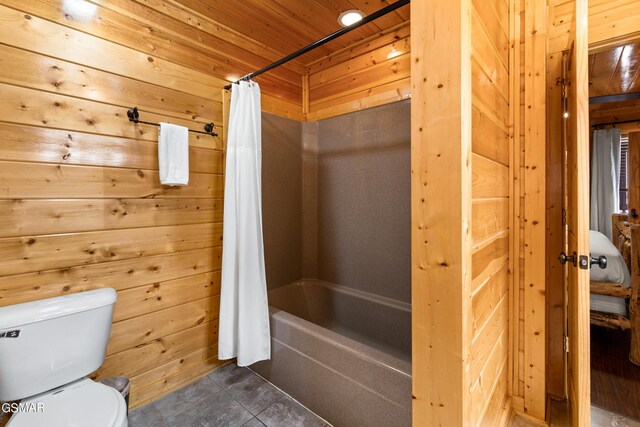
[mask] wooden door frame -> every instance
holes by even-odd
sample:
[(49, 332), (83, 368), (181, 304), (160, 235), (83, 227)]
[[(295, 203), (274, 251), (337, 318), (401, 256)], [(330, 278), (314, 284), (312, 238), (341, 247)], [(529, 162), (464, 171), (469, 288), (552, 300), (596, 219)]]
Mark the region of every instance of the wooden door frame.
[[(551, 29), (550, 37), (554, 39), (554, 43), (550, 43), (551, 49), (547, 56), (547, 142), (546, 147), (548, 167), (545, 185), (548, 193), (546, 206), (548, 225), (546, 268), (547, 272), (547, 321), (549, 338), (547, 342), (548, 361), (547, 366), (547, 384), (549, 395), (562, 399), (569, 396), (567, 372), (568, 363), (564, 349), (565, 324), (568, 314), (565, 297), (566, 289), (564, 279), (564, 270), (557, 260), (557, 256), (563, 249), (563, 193), (557, 184), (561, 181), (562, 157), (561, 129), (562, 125), (561, 86), (563, 50), (567, 48), (568, 37)], [(581, 22), (579, 26), (573, 21), (566, 24), (575, 25), (576, 46), (586, 46), (587, 34), (586, 22)], [(584, 318), (579, 328), (588, 331), (589, 313), (587, 300), (586, 307), (582, 307)], [(577, 93), (588, 94), (586, 85), (578, 91), (573, 81), (570, 89)], [(587, 2), (583, 0), (576, 7), (580, 7), (582, 13), (587, 14)], [(575, 414), (575, 418), (588, 419), (588, 408), (583, 413)], [(549, 21), (555, 23), (554, 10), (551, 6), (549, 12)], [(583, 392), (588, 390), (588, 384), (581, 384), (578, 388)], [(582, 108), (588, 108), (588, 99), (584, 99)], [(576, 337), (570, 337), (570, 346), (576, 343)], [(588, 358), (588, 351), (582, 355)], [(582, 372), (579, 376), (584, 377), (586, 373)], [(578, 65), (573, 63), (574, 68)]]
[[(588, 256), (590, 252), (589, 243), (589, 149), (588, 58), (588, 0), (576, 0), (575, 12), (578, 17), (573, 23), (575, 30), (573, 42), (570, 47), (573, 52), (570, 67), (570, 92), (574, 98), (570, 98), (569, 111), (571, 126), (568, 131), (578, 153), (582, 150), (582, 156), (576, 157), (575, 174), (570, 168), (568, 174), (583, 184), (568, 190), (570, 195), (568, 208), (575, 208), (575, 212), (568, 209), (568, 227), (574, 222), (577, 227), (573, 235), (574, 246), (572, 246), (572, 233), (568, 234), (569, 252), (575, 250), (579, 256)], [(569, 270), (569, 277), (577, 281), (568, 280), (568, 295), (572, 298), (573, 306), (569, 305), (567, 312), (569, 320), (569, 396), (571, 404), (572, 422), (577, 425), (590, 425), (591, 398), (590, 393), (590, 342), (589, 271), (571, 266)]]

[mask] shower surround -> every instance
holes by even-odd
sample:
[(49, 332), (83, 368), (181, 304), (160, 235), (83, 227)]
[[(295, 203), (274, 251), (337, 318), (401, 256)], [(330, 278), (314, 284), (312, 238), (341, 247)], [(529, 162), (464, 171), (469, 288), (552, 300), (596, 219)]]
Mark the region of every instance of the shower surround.
[(263, 222), (272, 337), (272, 360), (252, 365), (254, 370), (336, 426), (411, 425), (410, 194), (410, 101), (404, 101), (316, 122), (301, 123), (263, 113)]

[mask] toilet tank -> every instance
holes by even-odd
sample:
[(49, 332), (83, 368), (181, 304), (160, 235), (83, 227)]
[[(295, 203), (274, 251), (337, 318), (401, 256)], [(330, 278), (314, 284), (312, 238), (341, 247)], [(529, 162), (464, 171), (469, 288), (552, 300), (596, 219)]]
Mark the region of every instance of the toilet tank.
[(0, 401), (14, 401), (45, 392), (83, 377), (99, 368), (103, 362), (111, 328), (113, 305), (117, 298), (115, 290), (110, 288), (105, 288), (4, 307), (0, 307)]

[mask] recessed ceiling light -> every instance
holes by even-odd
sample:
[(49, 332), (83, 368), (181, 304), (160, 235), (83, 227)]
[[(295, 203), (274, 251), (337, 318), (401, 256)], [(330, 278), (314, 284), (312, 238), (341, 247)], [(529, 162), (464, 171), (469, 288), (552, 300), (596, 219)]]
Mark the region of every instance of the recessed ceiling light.
[(85, 21), (92, 20), (96, 14), (98, 9), (98, 6), (85, 0), (63, 0), (62, 4), (62, 8), (65, 13), (71, 15), (75, 19), (81, 21)]
[(363, 19), (365, 15), (365, 13), (359, 10), (348, 10), (340, 14), (338, 18), (338, 22), (344, 27), (349, 26)]
[(391, 49), (387, 56), (387, 59), (391, 59), (401, 55), (404, 53), (395, 49), (395, 46), (392, 45)]

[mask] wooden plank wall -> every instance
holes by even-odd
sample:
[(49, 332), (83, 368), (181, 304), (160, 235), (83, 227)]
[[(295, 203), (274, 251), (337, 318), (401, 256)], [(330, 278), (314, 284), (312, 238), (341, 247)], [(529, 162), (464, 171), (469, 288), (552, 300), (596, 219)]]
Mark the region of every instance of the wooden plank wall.
[[(142, 405), (206, 373), (217, 364), (216, 353), (222, 229), (223, 164), (222, 137), (190, 134), (190, 184), (181, 188), (162, 187), (158, 182), (157, 127), (127, 122), (126, 108), (139, 105), (144, 121), (168, 121), (196, 129), (213, 120), (219, 134), (224, 135), (221, 97), (226, 73), (251, 71), (281, 56), (169, 0), (162, 2), (119, 0), (86, 4), (95, 8), (95, 19), (62, 8), (55, 0), (2, 0), (0, 7), (0, 193), (0, 306), (109, 286), (119, 291), (106, 361), (95, 376), (127, 375), (132, 378), (131, 407)], [(263, 80), (265, 110), (301, 120), (301, 65), (291, 64)]]
[[(549, 29), (547, 61), (547, 122), (548, 120), (546, 185), (548, 195), (546, 204), (548, 228), (546, 274), (547, 280), (548, 342), (547, 380), (549, 393), (562, 398), (565, 394), (564, 381), (563, 323), (564, 313), (562, 271), (557, 262), (557, 256), (562, 250), (561, 226), (562, 222), (562, 193), (559, 187), (561, 172), (561, 149), (560, 128), (562, 121), (560, 103), (560, 91), (556, 83), (561, 74), (561, 52), (566, 47), (573, 18), (570, 11), (574, 9), (574, 0), (557, 0), (550, 2), (548, 14)], [(640, 2), (633, 0), (589, 0), (589, 48), (598, 49), (609, 43), (623, 42), (640, 36)], [(524, 361), (532, 355), (525, 354)]]
[(547, 131), (545, 85), (547, 80), (545, 66), (547, 35), (547, 8), (545, 3), (525, 0), (514, 0), (513, 5), (511, 60), (511, 81), (512, 125), (510, 135), (513, 142), (511, 149), (510, 185), (512, 198), (510, 207), (511, 255), (510, 271), (513, 280), (510, 305), (510, 339), (509, 389), (514, 411), (542, 420), (546, 414), (546, 354), (540, 348), (545, 348), (547, 332), (545, 291), (546, 287), (545, 273), (539, 266), (548, 264), (548, 252), (545, 246), (545, 231), (549, 233), (545, 211), (546, 196), (544, 184), (546, 169), (546, 154), (544, 143)]
[[(547, 119), (548, 123), (547, 142), (547, 163), (546, 180), (547, 200), (546, 204), (547, 216), (547, 262), (546, 260), (548, 342), (547, 385), (549, 394), (560, 399), (564, 398), (565, 392), (565, 372), (566, 368), (564, 347), (565, 323), (565, 316), (564, 290), (563, 283), (565, 270), (557, 261), (558, 254), (563, 251), (564, 228), (562, 224), (563, 195), (562, 170), (560, 166), (562, 161), (562, 150), (561, 145), (562, 123), (559, 119), (563, 113), (561, 102), (561, 87), (555, 82), (561, 77), (562, 63), (562, 49), (558, 51), (549, 51), (547, 57), (548, 74), (547, 79)], [(549, 6), (549, 37), (553, 38), (556, 29), (553, 23), (554, 6)]]
[[(546, 210), (547, 194), (545, 184), (547, 157), (549, 153), (544, 149), (547, 132), (546, 61), (548, 23), (546, 3), (519, 0), (519, 53), (521, 60), (513, 72), (518, 72), (517, 84), (519, 92), (518, 107), (518, 129), (514, 129), (514, 159), (517, 164), (514, 168), (513, 187), (518, 201), (514, 203), (513, 252), (518, 257), (514, 262), (514, 289), (512, 306), (514, 323), (512, 331), (513, 359), (511, 374), (512, 401), (514, 410), (543, 421), (546, 415), (547, 377), (549, 370), (546, 353), (540, 350), (545, 348), (548, 335), (546, 285), (548, 279), (541, 265), (550, 265), (557, 255), (551, 256), (546, 245), (548, 234), (561, 233), (548, 223)], [(549, 191), (560, 191), (559, 185)], [(555, 177), (555, 182), (559, 183), (561, 178)], [(553, 375), (563, 375), (560, 371)]]
[(498, 425), (508, 394), (509, 319), (510, 315), (509, 283), (510, 213), (510, 135), (511, 131), (510, 98), (510, 0), (473, 0), (471, 21), (472, 109), (472, 169), (473, 173), (472, 190), (472, 238), (471, 327), (470, 368), (470, 420), (477, 425)]
[[(470, 425), (485, 426), (506, 425), (510, 412), (510, 287), (513, 281), (510, 275), (510, 241), (512, 150), (513, 121), (510, 41), (514, 36), (515, 2), (500, 0), (459, 0), (435, 7), (428, 2), (412, 2), (413, 27), (411, 31), (413, 40), (412, 67), (414, 90), (412, 102), (412, 191), (413, 324), (414, 425)], [(442, 192), (449, 196), (440, 203), (432, 203)], [(430, 60), (447, 54), (448, 60), (442, 63)], [(445, 372), (449, 380), (443, 380), (441, 372)]]
[(408, 20), (365, 40), (333, 53), (307, 65), (305, 78), (308, 89), (304, 94), (308, 101), (306, 119), (310, 121), (319, 120), (408, 98), (411, 96), (410, 43), (410, 23)]
[[(411, 2), (411, 14), (414, 18), (411, 33), (414, 43), (411, 53), (411, 69), (414, 93), (411, 105), (411, 178), (412, 278), (412, 416), (414, 426), (468, 426), (470, 417), (468, 360), (471, 352), (470, 343), (472, 242), (469, 226), (472, 220), (472, 188), (471, 81), (471, 0), (451, 0), (444, 4), (423, 1)], [(429, 59), (446, 55), (449, 59), (438, 65)]]
[[(640, 33), (640, 24), (637, 19), (640, 14), (640, 2), (633, 0), (589, 0), (589, 42), (590, 48), (597, 47), (605, 41), (615, 39), (623, 40), (627, 38), (637, 38)], [(551, 31), (549, 35), (549, 53), (561, 51), (566, 47), (573, 18), (572, 13), (574, 0), (551, 0), (550, 5), (550, 21)]]
[(545, 94), (546, 74), (546, 65), (547, 9), (543, 2), (535, 2), (525, 1), (523, 25), (524, 59), (524, 116), (522, 148), (524, 155), (521, 161), (521, 194), (524, 198), (520, 216), (522, 223), (521, 237), (524, 241), (522, 257), (522, 317), (523, 323), (522, 334), (519, 338), (528, 360), (519, 367), (524, 379), (523, 402), (522, 410), (527, 414), (539, 419), (544, 419), (546, 415), (546, 353), (540, 350), (546, 346), (546, 327), (545, 270), (539, 267), (546, 262), (545, 238), (546, 232), (545, 191), (544, 184), (546, 168), (546, 154), (537, 147), (544, 147), (546, 136), (546, 98)]

